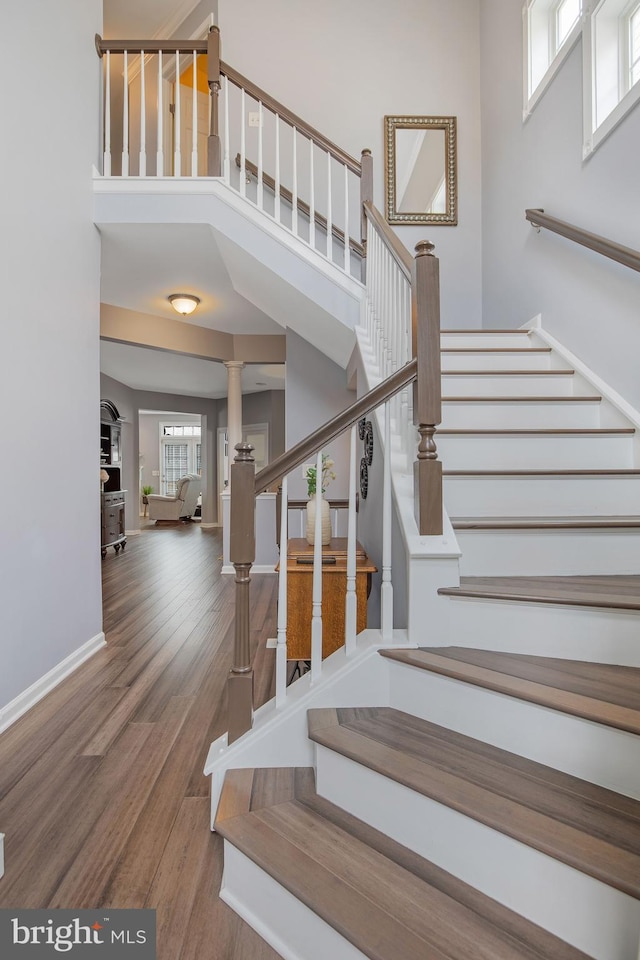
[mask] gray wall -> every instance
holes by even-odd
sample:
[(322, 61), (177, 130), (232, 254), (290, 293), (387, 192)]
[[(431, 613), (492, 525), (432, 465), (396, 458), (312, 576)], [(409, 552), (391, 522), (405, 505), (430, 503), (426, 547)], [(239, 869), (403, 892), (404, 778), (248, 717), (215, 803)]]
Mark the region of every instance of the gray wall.
[[(448, 327), (481, 325), (480, 181), (479, 11), (482, 5), (476, 0), (377, 0), (326, 0), (316, 5), (296, 0), (219, 0), (222, 58), (357, 158), (364, 147), (373, 150), (375, 177), (374, 201), (382, 211), (384, 202), (383, 117), (390, 114), (451, 115), (458, 116), (459, 226), (397, 227), (397, 233), (411, 251), (419, 239), (431, 238), (442, 261), (443, 324)], [(520, 4), (508, 1), (520, 17)]]
[[(287, 338), (286, 390), (285, 397), (286, 443), (287, 449), (304, 438), (315, 429), (340, 412), (356, 399), (355, 392), (347, 389), (345, 371), (296, 334), (288, 329)], [(325, 451), (335, 460), (336, 480), (332, 482), (325, 495), (329, 498), (344, 498), (348, 496), (349, 439), (346, 435), (330, 443)], [(289, 496), (294, 499), (307, 497), (307, 486), (300, 467), (289, 478)]]
[(526, 207), (543, 207), (549, 214), (640, 250), (640, 190), (638, 172), (640, 149), (640, 110), (636, 107), (587, 162), (582, 162), (582, 43), (577, 44), (525, 125), (522, 121), (522, 30), (521, 5), (508, 0), (482, 0), (481, 15), (483, 159), (483, 214), (484, 326), (516, 327), (540, 312), (546, 328), (639, 409), (640, 383), (637, 374), (637, 357), (640, 350), (639, 278), (636, 273), (546, 231), (537, 234), (523, 217)]
[[(12, 442), (16, 467), (0, 473), (0, 495), (5, 506), (0, 557), (1, 630), (0, 709), (101, 632), (98, 421), (100, 240), (91, 219), (91, 166), (98, 161), (98, 125), (99, 63), (91, 39), (101, 28), (100, 0), (23, 0), (4, 9), (0, 48), (5, 144), (0, 159), (4, 243), (0, 263), (3, 315), (0, 381), (3, 411), (18, 419)], [(43, 92), (50, 77), (55, 77), (55, 107), (43, 110)], [(44, 480), (54, 469), (65, 483)]]
[[(269, 427), (269, 460), (271, 461), (285, 451), (285, 390), (276, 390), (243, 395), (242, 402), (242, 416), (243, 424), (267, 423)], [(218, 427), (222, 428), (227, 426), (227, 404), (226, 399), (220, 399), (218, 403)]]

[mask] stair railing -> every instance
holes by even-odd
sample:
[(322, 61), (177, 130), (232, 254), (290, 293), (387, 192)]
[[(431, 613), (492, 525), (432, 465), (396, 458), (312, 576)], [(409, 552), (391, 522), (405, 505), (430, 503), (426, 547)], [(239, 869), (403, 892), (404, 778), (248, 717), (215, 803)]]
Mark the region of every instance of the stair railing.
[[(396, 397), (414, 383), (413, 408), (419, 439), (414, 469), (415, 512), (420, 535), (441, 535), (443, 530), (441, 467), (433, 438), (440, 417), (438, 267), (431, 242), (418, 243), (411, 267), (411, 326), (402, 336), (397, 332), (402, 320), (389, 321), (387, 314), (393, 298), (387, 287), (390, 275), (383, 270), (381, 251), (377, 260), (367, 261), (367, 282), (375, 291), (367, 310), (377, 309), (382, 320), (368, 317), (370, 329), (396, 332), (400, 350), (411, 350), (412, 356), (401, 363), (402, 353), (391, 350), (387, 365), (398, 364), (374, 388), (255, 475), (251, 444), (238, 444), (236, 457), (231, 467), (230, 558), (236, 572), (236, 608), (234, 661), (229, 682), (228, 743), (232, 742), (252, 727), (253, 707), (253, 683), (249, 623), (251, 566), (255, 558), (255, 497), (269, 487), (281, 482), (279, 590), (276, 656), (276, 707), (283, 705), (287, 696), (287, 611), (288, 475), (314, 456), (317, 477), (322, 476), (322, 453), (333, 439), (350, 429), (349, 497), (345, 613), (345, 648), (347, 656), (354, 652), (358, 625), (356, 586), (356, 486), (360, 465), (357, 456), (356, 424), (379, 407), (385, 406), (379, 418), (384, 439), (383, 489), (380, 615), (382, 639), (390, 643), (393, 632), (393, 591), (391, 561), (392, 512), (391, 469), (395, 425), (392, 407)], [(322, 671), (322, 576), (321, 515), (316, 511), (310, 639), (311, 683), (318, 682)], [(406, 308), (406, 297), (397, 296), (399, 316)], [(374, 233), (370, 229), (367, 244), (374, 242)], [(406, 258), (397, 251), (404, 267)], [(383, 272), (384, 280), (376, 276), (378, 270)], [(384, 237), (384, 226), (378, 232)]]
[[(361, 202), (372, 197), (372, 181), (362, 177), (362, 164), (284, 105), (220, 59), (220, 31), (214, 25), (205, 40), (105, 40), (96, 35), (96, 48), (104, 63), (103, 92), (103, 176), (108, 177), (219, 177), (299, 239), (348, 273), (360, 277)], [(304, 197), (306, 206), (301, 216), (300, 201)], [(274, 174), (266, 177), (265, 166)], [(230, 162), (237, 155), (238, 165)]]
[(606, 257), (640, 272), (640, 251), (624, 246), (599, 235), (590, 232), (545, 213), (544, 209), (526, 209), (525, 218), (539, 231), (544, 228), (586, 247)]

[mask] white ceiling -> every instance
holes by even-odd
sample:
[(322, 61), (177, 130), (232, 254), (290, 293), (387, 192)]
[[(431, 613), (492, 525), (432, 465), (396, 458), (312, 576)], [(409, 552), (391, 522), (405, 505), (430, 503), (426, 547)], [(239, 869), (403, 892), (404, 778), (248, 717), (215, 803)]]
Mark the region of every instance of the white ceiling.
[[(223, 363), (194, 358), (162, 351), (108, 341), (101, 341), (101, 371), (133, 389), (215, 399), (227, 396), (227, 373)], [(268, 390), (284, 389), (284, 364), (251, 364), (244, 367), (241, 372), (243, 393), (253, 393)]]

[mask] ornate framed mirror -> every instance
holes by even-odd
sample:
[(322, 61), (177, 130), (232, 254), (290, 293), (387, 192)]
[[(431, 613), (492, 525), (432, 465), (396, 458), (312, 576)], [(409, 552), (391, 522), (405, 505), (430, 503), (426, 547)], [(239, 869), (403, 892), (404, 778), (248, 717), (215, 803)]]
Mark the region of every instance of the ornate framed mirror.
[(390, 224), (413, 224), (418, 223), (450, 225), (457, 225), (457, 142), (455, 117), (421, 116), (385, 116), (385, 196), (386, 218)]

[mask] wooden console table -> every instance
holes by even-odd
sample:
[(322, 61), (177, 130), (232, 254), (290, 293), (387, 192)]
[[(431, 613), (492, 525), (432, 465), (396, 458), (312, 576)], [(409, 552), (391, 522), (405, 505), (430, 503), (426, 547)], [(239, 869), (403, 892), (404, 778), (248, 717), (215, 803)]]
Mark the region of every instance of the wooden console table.
[[(308, 544), (306, 539), (295, 538), (288, 541), (287, 658), (291, 660), (309, 660), (311, 656), (312, 592), (314, 547)], [(323, 631), (323, 659), (345, 644), (345, 612), (347, 557), (347, 538), (333, 538), (330, 544), (323, 547), (322, 613)], [(368, 557), (361, 545), (356, 543), (356, 564), (357, 632), (365, 630), (367, 621), (367, 600), (371, 587), (371, 574), (377, 570)]]

